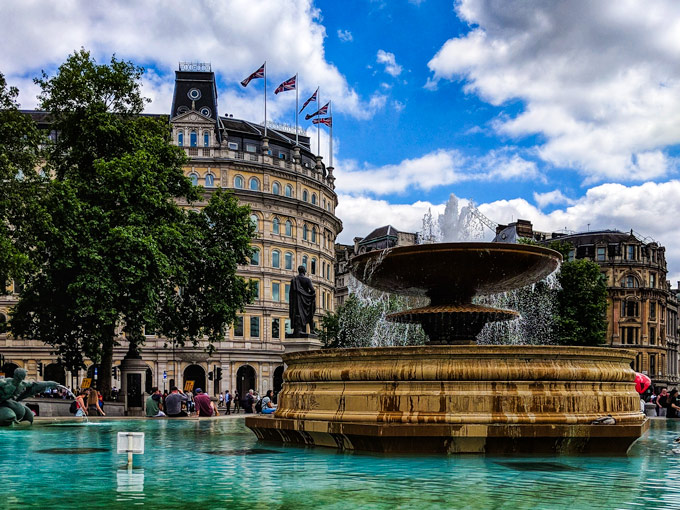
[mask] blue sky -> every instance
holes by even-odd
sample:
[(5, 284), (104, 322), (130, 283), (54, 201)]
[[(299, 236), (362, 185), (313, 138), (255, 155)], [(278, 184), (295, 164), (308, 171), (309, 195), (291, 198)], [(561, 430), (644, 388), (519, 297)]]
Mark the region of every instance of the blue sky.
[[(387, 222), (402, 230), (418, 231), (424, 212), (442, 213), (450, 194), (475, 202), (481, 211), (499, 224), (527, 218), (540, 230), (632, 229), (667, 246), (670, 280), (680, 279), (680, 184), (677, 179), (680, 118), (680, 4), (672, 0), (628, 0), (620, 2), (513, 0), (353, 0), (344, 2), (301, 0), (212, 0), (97, 3), (83, 0), (4, 2), (0, 26), (4, 42), (0, 68), (10, 83), (20, 87), (22, 107), (34, 107), (37, 90), (31, 80), (42, 69), (52, 73), (70, 52), (83, 46), (103, 62), (113, 53), (147, 67), (143, 92), (153, 100), (148, 111), (168, 113), (177, 61), (210, 61), (219, 78), (220, 112), (258, 122), (263, 121), (261, 80), (244, 89), (237, 83), (267, 59), (270, 89), (299, 71), (302, 101), (320, 84), (322, 100), (333, 99), (334, 129), (334, 160), (340, 202), (337, 211), (345, 226), (339, 241), (348, 242)], [(294, 92), (268, 96), (270, 120), (293, 123)], [(322, 153), (328, 161), (328, 135), (324, 131)]]

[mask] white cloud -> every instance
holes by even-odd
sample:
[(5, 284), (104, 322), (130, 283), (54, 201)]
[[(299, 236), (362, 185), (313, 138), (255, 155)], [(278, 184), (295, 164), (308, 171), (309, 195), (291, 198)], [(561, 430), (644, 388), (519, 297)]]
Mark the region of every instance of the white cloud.
[(338, 29), (337, 31), (337, 35), (339, 39), (343, 42), (351, 42), (353, 41), (353, 37), (352, 33), (348, 30), (342, 30)]
[[(325, 29), (321, 22), (320, 13), (311, 0), (278, 0), (213, 2), (209, 0), (197, 0), (190, 5), (179, 0), (145, 3), (143, 9), (134, 0), (120, 0), (113, 9), (109, 4), (82, 0), (59, 2), (46, 2), (37, 0), (4, 3), (0, 25), (4, 50), (0, 55), (0, 69), (11, 83), (25, 82), (44, 69), (51, 73), (71, 53), (81, 47), (91, 50), (99, 62), (106, 62), (114, 51), (119, 58), (129, 59), (140, 65), (156, 67), (158, 76), (145, 77), (145, 93), (155, 99), (147, 111), (168, 112), (167, 88), (172, 86), (172, 73), (177, 67), (178, 61), (208, 61), (220, 78), (235, 85), (231, 95), (245, 101), (260, 102), (255, 83), (242, 92), (236, 84), (266, 60), (270, 86), (298, 71), (302, 93), (312, 92), (319, 85), (324, 96), (333, 98), (336, 110), (363, 119), (369, 118), (374, 111), (359, 96), (336, 67), (325, 59), (324, 48)], [(35, 107), (35, 94), (24, 86), (20, 99), (25, 108)], [(275, 104), (290, 100), (276, 96), (272, 101), (272, 112), (276, 112)], [(226, 107), (233, 111), (231, 104)]]
[(497, 106), (518, 98), (526, 105), (517, 115), (503, 117), (493, 125), (502, 134), (520, 137), (539, 133), (546, 138), (537, 154), (552, 165), (572, 168), (583, 174), (585, 184), (603, 180), (631, 181), (657, 179), (673, 173), (678, 165), (663, 152), (665, 148), (680, 143), (680, 53), (680, 4), (672, 0), (609, 2), (578, 0), (567, 2), (460, 0), (455, 4), (458, 15), (473, 27), (466, 35), (448, 40), (427, 65), (433, 73), (425, 87), (435, 90), (439, 80), (466, 78), (465, 90)]
[(406, 104), (400, 101), (396, 100), (392, 102), (393, 106), (393, 107), (396, 112), (400, 112), (404, 110), (406, 106)]
[(556, 189), (552, 191), (543, 193), (539, 193), (535, 192), (533, 194), (534, 201), (537, 203), (538, 207), (542, 209), (548, 205), (555, 204), (566, 204), (571, 205), (575, 203), (575, 200), (571, 199), (564, 195), (561, 191)]
[(402, 66), (396, 63), (396, 58), (394, 54), (383, 50), (379, 49), (377, 53), (377, 63), (384, 64), (385, 68), (385, 72), (389, 74), (394, 77), (398, 76), (402, 71)]

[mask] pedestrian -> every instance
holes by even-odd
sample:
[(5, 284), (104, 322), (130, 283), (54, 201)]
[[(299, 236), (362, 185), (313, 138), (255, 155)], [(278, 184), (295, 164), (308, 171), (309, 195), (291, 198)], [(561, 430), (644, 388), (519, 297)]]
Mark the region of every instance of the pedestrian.
[(85, 400), (87, 393), (85, 390), (79, 392), (75, 400), (77, 408), (75, 415), (77, 417), (83, 417), (87, 416), (87, 408), (85, 402)]
[(90, 416), (94, 416), (98, 414), (104, 416), (106, 415), (101, 408), (99, 402), (99, 395), (98, 391), (93, 388), (90, 388), (87, 398), (87, 414)]
[(167, 397), (165, 401), (165, 411), (168, 417), (184, 417), (188, 416), (187, 412), (182, 410), (182, 402), (188, 402), (189, 398), (175, 386), (171, 386), (171, 393)]
[(250, 389), (244, 400), (243, 405), (244, 411), (246, 414), (250, 414), (254, 413), (254, 406), (256, 402), (256, 398), (254, 394), (254, 390)]
[(240, 394), (238, 390), (235, 392), (234, 399), (234, 414), (238, 414), (240, 410), (241, 400)]
[(678, 418), (680, 415), (679, 413), (680, 409), (680, 402), (678, 398), (678, 391), (675, 387), (671, 392), (667, 400), (667, 409), (666, 418)]
[(229, 390), (226, 390), (224, 398), (225, 403), (226, 413), (227, 415), (231, 414), (231, 400), (232, 398), (230, 394)]
[(150, 396), (146, 399), (146, 417), (164, 417), (167, 415), (162, 411), (161, 394), (157, 387), (152, 387)]
[(224, 403), (224, 397), (223, 393), (220, 393), (218, 399), (218, 405), (219, 407), (223, 407)]
[(203, 392), (201, 388), (197, 388), (195, 391), (196, 394), (194, 398), (194, 402), (196, 407), (197, 415), (200, 417), (211, 417), (216, 414), (215, 408), (210, 396)]
[(656, 408), (657, 416), (661, 417), (665, 417), (667, 413), (667, 407), (668, 393), (666, 388), (664, 386), (659, 394), (656, 399), (655, 404)]

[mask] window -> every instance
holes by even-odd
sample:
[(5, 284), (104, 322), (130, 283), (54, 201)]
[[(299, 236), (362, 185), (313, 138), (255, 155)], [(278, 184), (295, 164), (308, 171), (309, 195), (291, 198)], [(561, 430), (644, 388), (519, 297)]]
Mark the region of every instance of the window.
[(290, 284), (285, 284), (284, 287), (284, 294), (285, 302), (288, 303), (289, 301)]
[(276, 318), (272, 319), (272, 338), (276, 338), (276, 339), (280, 338), (280, 320), (279, 318)]
[(284, 160), (286, 159), (286, 154), (282, 152), (279, 152), (278, 155), (279, 159)]
[(274, 234), (280, 234), (280, 222), (278, 218), (277, 217), (274, 217), (273, 221), (272, 219), (272, 230)]
[(260, 252), (259, 248), (253, 248), (253, 251), (251, 257), (250, 264), (253, 265), (259, 265), (259, 258)]
[(197, 139), (197, 132), (194, 130), (193, 129), (190, 133), (190, 146), (193, 147), (197, 147), (198, 144)]
[(234, 187), (239, 189), (243, 189), (244, 185), (244, 181), (243, 177), (240, 176), (236, 176), (234, 179)]
[(250, 217), (251, 224), (252, 224), (256, 232), (257, 230), (258, 232), (258, 216), (254, 214), (253, 213)]
[(303, 240), (308, 240), (308, 226), (305, 224), (303, 227)]
[(330, 279), (330, 265), (329, 263), (326, 267), (326, 277), (329, 281)]
[(305, 254), (302, 258), (302, 264), (301, 264), (307, 271), (308, 261), (308, 256), (306, 255)]
[(257, 150), (257, 146), (253, 144), (246, 144), (246, 151), (249, 152), (255, 153)]
[(314, 205), (318, 204), (317, 203), (317, 195), (314, 193), (313, 192), (311, 199), (311, 203)]
[(650, 326), (649, 329), (649, 341), (650, 345), (655, 345), (656, 343), (656, 328)]
[(598, 247), (597, 250), (596, 260), (599, 261), (604, 261), (605, 259), (605, 254), (606, 248), (604, 247)]
[(260, 299), (260, 282), (259, 280), (251, 279), (250, 282), (251, 286), (254, 290), (254, 294), (253, 297), (256, 301)]
[(635, 317), (639, 316), (639, 305), (638, 301), (632, 300), (622, 301), (622, 317)]
[(178, 138), (177, 136), (178, 142), (178, 146), (182, 147), (184, 144), (184, 139), (183, 141), (184, 136), (183, 131), (180, 130), (178, 133)]
[(656, 318), (656, 302), (650, 302), (650, 319), (655, 320)]
[(194, 173), (192, 173), (189, 175), (189, 179), (191, 180), (192, 185), (197, 186), (198, 184), (198, 175)]
[(285, 224), (285, 235), (288, 236), (292, 236), (292, 222), (289, 220), (287, 220)]
[(214, 187), (214, 176), (211, 174), (207, 174), (205, 178), (205, 186), (208, 187)]
[(303, 201), (307, 202), (308, 200), (308, 192), (307, 190), (303, 190), (302, 197)]
[(243, 336), (243, 332), (244, 320), (243, 316), (238, 316), (234, 324), (234, 335), (237, 336), (241, 337)]
[(325, 209), (327, 208), (325, 196), (323, 199), (323, 208)]
[(649, 359), (649, 365), (650, 363), (649, 370), (649, 375), (653, 377), (657, 376), (656, 375), (656, 355), (654, 354), (650, 354)]
[(633, 245), (627, 245), (626, 256), (627, 259), (630, 260), (635, 260), (635, 246)]
[(249, 189), (254, 191), (258, 191), (259, 189), (259, 180), (256, 178), (255, 177), (251, 177), (249, 181)]
[(323, 277), (325, 275), (326, 271), (326, 262), (324, 261), (322, 261), (321, 276)]
[(629, 275), (625, 277), (623, 286), (627, 288), (637, 288), (638, 284), (637, 280), (634, 276), (630, 275)]
[(203, 137), (203, 143), (204, 147), (209, 147), (210, 143), (210, 137), (209, 132), (205, 131)]
[(285, 188), (285, 196), (288, 197), (292, 197), (293, 195), (293, 191), (292, 186), (288, 184)]
[(290, 270), (292, 269), (293, 263), (293, 254), (290, 252), (286, 252), (284, 257), (285, 269)]
[(288, 335), (289, 334), (293, 333), (290, 319), (285, 319), (284, 323), (285, 331)]
[(272, 186), (272, 193), (278, 195), (280, 194), (280, 185), (278, 182), (274, 182)]
[(575, 258), (575, 251), (576, 250), (572, 249), (568, 251), (567, 261), (573, 261)]
[(632, 345), (638, 343), (638, 328), (630, 327), (621, 327), (622, 335), (622, 344), (628, 344)]
[(311, 274), (314, 275), (316, 274), (317, 260), (314, 258), (312, 258), (311, 261)]
[(650, 273), (650, 287), (652, 288), (656, 288), (656, 276), (654, 273)]
[(272, 267), (276, 268), (280, 268), (280, 251), (278, 250), (273, 250), (272, 253)]
[(200, 110), (200, 113), (204, 116), (210, 118), (212, 113), (210, 108), (206, 107), (202, 107)]
[(280, 283), (276, 282), (272, 284), (272, 301), (276, 302), (280, 302)]
[(200, 90), (196, 88), (191, 88), (188, 93), (188, 97), (193, 100), (195, 100), (200, 99), (201, 95), (201, 94)]
[(237, 142), (228, 142), (228, 147), (230, 150), (234, 150), (237, 151), (239, 147)]
[(317, 241), (317, 232), (316, 227), (313, 227), (312, 230), (312, 239), (311, 239), (313, 243), (316, 243)]
[(255, 338), (259, 338), (260, 336), (260, 318), (258, 317), (251, 317), (250, 320), (250, 337)]

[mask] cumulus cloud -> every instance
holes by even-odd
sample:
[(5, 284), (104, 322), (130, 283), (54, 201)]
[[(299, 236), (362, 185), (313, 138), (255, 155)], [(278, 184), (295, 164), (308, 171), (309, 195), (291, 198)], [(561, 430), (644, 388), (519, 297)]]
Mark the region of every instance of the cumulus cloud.
[(397, 64), (395, 54), (379, 49), (377, 53), (377, 58), (376, 62), (385, 65), (385, 72), (389, 74), (394, 77), (397, 77), (402, 71), (402, 65)]
[(658, 0), (652, 4), (638, 0), (623, 2), (595, 2), (584, 0), (565, 2), (470, 0), (457, 0), (456, 10), (460, 18), (473, 26), (467, 34), (448, 40), (427, 64), (433, 73), (425, 88), (436, 89), (438, 81), (465, 79), (465, 89), (495, 106), (520, 98), (525, 106), (518, 114), (503, 116), (493, 126), (499, 133), (517, 137), (542, 134), (546, 142), (539, 146), (538, 155), (552, 165), (572, 168), (581, 173), (586, 184), (604, 180), (641, 181), (669, 176), (678, 165), (664, 150), (680, 142), (680, 41), (677, 36), (680, 25), (680, 4), (672, 0)]
[[(289, 77), (293, 72), (299, 72), (302, 93), (312, 92), (318, 84), (326, 97), (333, 97), (335, 110), (362, 119), (370, 118), (372, 109), (347, 82), (336, 66), (325, 60), (324, 45), (325, 32), (320, 13), (311, 0), (278, 0), (213, 2), (209, 0), (197, 0), (190, 5), (179, 0), (147, 3), (142, 9), (134, 0), (120, 0), (113, 10), (109, 4), (82, 0), (63, 2), (45, 2), (38, 0), (5, 3), (0, 23), (4, 50), (0, 55), (0, 69), (11, 83), (26, 82), (42, 69), (52, 71), (71, 53), (81, 47), (89, 49), (100, 62), (108, 61), (111, 51), (116, 51), (118, 57), (156, 68), (159, 76), (145, 77), (145, 93), (154, 99), (148, 110), (152, 112), (167, 112), (169, 107), (167, 87), (172, 85), (174, 71), (179, 61), (204, 61), (212, 63), (212, 68), (225, 83), (238, 83), (266, 60), (268, 76), (272, 83)], [(259, 100), (255, 85), (231, 94), (242, 102)], [(33, 91), (23, 88), (20, 99), (24, 108), (34, 107), (36, 103)], [(278, 97), (272, 100), (272, 113), (276, 112), (275, 104), (290, 100)], [(221, 97), (228, 90), (219, 90)]]
[(554, 190), (549, 192), (541, 193), (534, 192), (533, 194), (534, 200), (538, 206), (538, 207), (542, 209), (547, 206), (553, 204), (566, 204), (571, 205), (575, 203), (575, 200), (571, 199), (566, 196), (559, 190)]
[(348, 30), (344, 30), (338, 29), (337, 31), (337, 35), (339, 39), (343, 42), (349, 42), (353, 41), (353, 37), (352, 33)]

